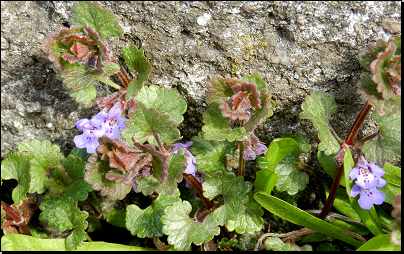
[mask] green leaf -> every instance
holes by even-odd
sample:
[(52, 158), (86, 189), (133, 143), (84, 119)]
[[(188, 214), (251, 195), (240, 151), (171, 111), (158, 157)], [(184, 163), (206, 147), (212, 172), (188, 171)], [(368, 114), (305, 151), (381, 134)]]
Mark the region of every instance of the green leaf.
[(161, 221), (164, 225), (162, 230), (164, 234), (168, 235), (168, 243), (172, 245), (178, 250), (187, 250), (190, 246), (192, 242), (196, 244), (201, 244), (210, 240), (216, 235), (219, 235), (220, 229), (214, 221), (210, 218), (211, 214), (206, 217), (202, 223), (188, 217), (192, 207), (188, 201), (180, 201), (164, 209), (164, 214), (161, 218)]
[(174, 90), (168, 90), (160, 87), (156, 85), (151, 85), (148, 87), (144, 86), (140, 91), (136, 97), (136, 101), (142, 102), (148, 108), (153, 108), (157, 110), (160, 115), (167, 113), (170, 117), (171, 120), (175, 120), (179, 125), (183, 120), (183, 114), (185, 113), (187, 106), (185, 100), (179, 97), (178, 92)]
[(375, 237), (371, 239), (367, 242), (357, 249), (357, 251), (401, 251), (401, 246), (394, 245), (390, 243), (390, 238), (391, 234), (383, 234)]
[(70, 154), (67, 158), (63, 159), (61, 163), (65, 170), (68, 175), (73, 181), (66, 189), (64, 193), (64, 197), (72, 197), (76, 201), (84, 201), (87, 197), (89, 192), (93, 191), (91, 184), (87, 183), (84, 179), (86, 171), (85, 167), (87, 163), (82, 161), (81, 158), (71, 155)]
[(212, 218), (221, 226), (225, 224), (229, 220), (233, 220), (237, 218), (238, 214), (242, 213), (245, 209), (245, 204), (248, 200), (247, 192), (249, 192), (251, 188), (251, 184), (249, 182), (245, 182), (241, 176), (236, 177), (233, 173), (227, 172), (215, 171), (211, 176), (206, 174), (205, 178), (205, 182), (201, 185), (204, 192), (204, 196), (210, 200), (221, 194), (224, 198), (224, 204), (218, 208), (214, 210), (212, 214)]
[(14, 204), (18, 205), (21, 201), (26, 199), (26, 193), (29, 191), (31, 179), (30, 170), (31, 166), (30, 162), (34, 156), (24, 152), (21, 153), (15, 152), (8, 154), (6, 158), (1, 162), (1, 176), (2, 180), (6, 180), (15, 179), (18, 181), (18, 185), (13, 189), (12, 193), (12, 197)]
[(106, 174), (114, 170), (114, 169), (110, 168), (108, 161), (103, 160), (97, 161), (97, 156), (93, 156), (88, 159), (89, 163), (85, 166), (87, 171), (85, 175), (85, 181), (91, 184), (94, 190), (101, 190), (101, 195), (107, 196), (111, 199), (116, 200), (121, 200), (129, 193), (131, 189), (133, 184), (132, 179), (125, 181), (120, 181), (118, 182), (114, 180), (110, 180), (106, 178)]
[[(361, 222), (361, 218), (358, 214), (352, 207), (346, 191), (344, 188), (339, 188), (338, 187), (336, 196), (333, 205), (338, 211), (348, 217)], [(345, 181), (345, 178), (342, 179)]]
[(90, 85), (77, 90), (71, 89), (70, 88), (69, 95), (73, 98), (75, 98), (75, 101), (79, 103), (83, 103), (87, 105), (91, 103), (92, 100), (96, 98), (96, 90), (94, 84), (92, 84)]
[(362, 243), (343, 232), (341, 229), (318, 218), (313, 216), (308, 213), (281, 200), (267, 194), (258, 192), (254, 196), (255, 200), (266, 209), (270, 212), (290, 222), (301, 226), (306, 227), (329, 236), (336, 238), (352, 245), (358, 248)]
[(300, 167), (301, 163), (299, 157), (301, 153), (306, 153), (310, 151), (311, 147), (308, 141), (302, 134), (298, 133), (290, 134), (292, 133), (285, 133), (281, 136), (284, 138), (292, 138), (298, 143), (298, 147), (280, 161), (276, 167), (274, 172), (277, 172), (278, 178), (277, 182), (276, 187), (278, 191), (287, 191), (291, 195), (296, 194), (299, 190), (303, 190), (309, 182), (309, 177), (307, 173), (301, 172)]
[(221, 141), (225, 140), (232, 141), (236, 140), (241, 141), (245, 138), (249, 137), (250, 133), (246, 132), (245, 128), (241, 127), (233, 129), (230, 128), (228, 123), (229, 119), (222, 116), (222, 112), (220, 108), (218, 103), (212, 103), (203, 115), (203, 122), (206, 124), (201, 128), (204, 133), (204, 138), (207, 140), (216, 140)]
[(66, 198), (61, 195), (52, 195), (46, 194), (44, 197), (44, 202), (41, 203), (39, 207), (42, 212), (38, 219), (44, 222), (48, 222), (50, 227), (57, 227), (59, 231), (63, 232), (69, 229), (74, 229), (69, 236), (65, 239), (66, 249), (69, 250), (73, 250), (82, 244), (85, 239), (86, 234), (85, 230), (87, 227), (88, 223), (85, 219), (88, 217), (88, 213), (84, 211), (82, 213), (77, 206), (77, 202), (71, 197)]
[(390, 204), (394, 203), (398, 194), (401, 194), (401, 169), (392, 165), (388, 163), (386, 163), (382, 169), (386, 172), (384, 176), (381, 178), (386, 179), (387, 183), (383, 188), (379, 189), (384, 192), (386, 196), (385, 202)]
[(163, 235), (162, 228), (163, 230), (163, 224), (160, 219), (164, 214), (164, 209), (172, 205), (176, 202), (180, 202), (181, 198), (179, 197), (180, 193), (177, 188), (174, 195), (168, 195), (164, 193), (160, 193), (158, 197), (153, 202), (150, 206), (142, 210), (138, 206), (133, 204), (128, 206), (126, 209), (126, 228), (130, 231), (132, 235), (137, 235), (137, 237), (144, 238), (146, 237), (151, 238), (154, 236), (159, 237)]
[(298, 143), (294, 139), (290, 138), (277, 138), (272, 141), (268, 147), (268, 151), (266, 152), (265, 156), (259, 159), (260, 163), (258, 165), (261, 170), (256, 173), (256, 179), (254, 183), (254, 192), (258, 192), (258, 191), (270, 194), (278, 179), (277, 172), (276, 174), (275, 169), (281, 160), (291, 152), (298, 147)]
[(340, 150), (340, 146), (338, 142), (333, 135), (331, 131), (331, 127), (327, 119), (337, 110), (337, 106), (332, 95), (327, 95), (323, 92), (319, 92), (317, 93), (313, 93), (309, 96), (306, 96), (306, 101), (302, 103), (301, 107), (303, 112), (298, 115), (302, 119), (308, 119), (312, 121), (315, 128), (317, 129), (319, 138), (321, 142), (318, 146), (319, 151), (324, 151), (326, 155), (335, 154)]
[(392, 161), (396, 157), (401, 157), (401, 113), (393, 115), (388, 115), (380, 116), (375, 110), (372, 114), (372, 118), (376, 121), (379, 126), (379, 134), (377, 138), (369, 141), (364, 144), (361, 151), (365, 154), (367, 160), (374, 162), (381, 167), (383, 167), (386, 161)]
[(243, 82), (237, 78), (232, 78), (228, 77), (224, 78), (219, 75), (215, 75), (213, 78), (211, 83), (207, 85), (207, 101), (209, 104), (218, 103), (221, 98), (227, 99), (225, 98), (230, 97), (232, 97), (234, 94), (233, 90), (230, 88), (234, 85), (238, 83), (240, 84)]
[[(1, 245), (2, 251), (66, 251), (67, 249), (65, 245), (65, 239), (55, 238), (57, 239), (42, 239), (31, 236), (19, 234), (6, 234), (1, 239)], [(92, 242), (84, 242), (83, 245), (77, 248), (77, 251), (157, 251), (157, 249), (148, 248), (135, 246), (131, 246), (119, 244), (103, 242), (99, 241), (94, 241)]]
[(110, 212), (106, 217), (106, 221), (110, 224), (117, 227), (126, 228), (126, 211), (118, 210), (117, 210)]
[(59, 146), (55, 144), (51, 145), (50, 141), (46, 140), (41, 143), (40, 141), (34, 139), (30, 142), (23, 142), (19, 144), (18, 148), (20, 152), (26, 151), (30, 154), (34, 155), (34, 157), (31, 161), (31, 179), (29, 193), (37, 192), (38, 194), (42, 194), (46, 190), (45, 185), (48, 179), (46, 178), (45, 172), (48, 168), (52, 168), (58, 165), (64, 157), (60, 152)]
[(223, 171), (225, 168), (223, 162), (223, 158), (225, 154), (232, 154), (236, 151), (237, 147), (236, 142), (221, 141), (211, 140), (205, 140), (202, 132), (198, 132), (198, 136), (193, 136), (190, 140), (194, 142), (190, 149), (191, 153), (195, 158), (197, 162), (198, 166), (198, 171), (206, 173), (210, 175), (215, 171)]
[[(117, 64), (109, 62), (105, 62), (104, 73), (97, 69), (90, 69), (84, 65), (78, 65), (70, 71), (65, 73), (61, 72), (60, 77), (63, 81), (64, 84), (67, 88), (76, 90), (81, 89), (85, 87), (93, 85), (95, 80), (97, 80), (102, 77), (110, 76), (119, 72), (120, 68)], [(82, 94), (75, 94), (77, 99), (85, 96), (78, 97)], [(86, 90), (91, 92), (91, 88)], [(87, 98), (82, 100), (88, 100)], [(86, 96), (89, 97), (91, 96)]]
[(246, 231), (249, 235), (254, 233), (262, 230), (263, 225), (263, 221), (262, 217), (264, 213), (263, 212), (260, 205), (253, 198), (252, 193), (248, 193), (249, 199), (245, 206), (246, 208), (244, 212), (238, 215), (236, 220), (229, 220), (226, 225), (226, 226), (229, 231), (233, 231), (235, 230), (237, 234), (244, 234)]
[(358, 234), (364, 236), (369, 234), (370, 233), (368, 229), (366, 227), (350, 222), (343, 220), (339, 220), (337, 219), (330, 222), (330, 223), (344, 230), (346, 230), (357, 233)]
[(352, 207), (358, 214), (361, 217), (362, 221), (365, 225), (374, 235), (378, 235), (383, 234), (377, 214), (373, 205), (370, 210), (366, 210), (361, 208), (358, 203), (359, 195), (353, 198), (349, 197), (351, 190), (355, 183), (356, 182), (349, 178), (349, 174), (354, 166), (354, 163), (350, 149), (346, 149), (346, 152), (344, 158), (344, 169), (346, 185), (346, 191), (350, 201)]
[(83, 1), (74, 5), (75, 13), (74, 13), (72, 21), (74, 24), (83, 26), (86, 24), (91, 27), (95, 28), (99, 33), (103, 41), (105, 42), (105, 37), (118, 36), (122, 36), (123, 32), (122, 28), (119, 24), (119, 19), (116, 15), (112, 15), (112, 11), (107, 8), (103, 9), (99, 3), (95, 3)]
[(135, 137), (140, 143), (144, 143), (151, 136), (156, 135), (160, 137), (163, 143), (167, 144), (171, 144), (176, 140), (180, 139), (180, 132), (176, 127), (177, 125), (175, 121), (171, 120), (169, 115), (167, 114), (160, 115), (156, 109), (151, 108), (147, 108), (144, 104), (140, 102), (136, 102), (133, 109), (128, 113), (129, 119), (125, 121), (126, 129), (122, 131), (122, 137), (128, 141), (129, 143), (133, 145), (132, 137), (135, 135)]
[(138, 74), (138, 77), (130, 82), (127, 89), (126, 100), (129, 100), (136, 96), (143, 86), (143, 84), (148, 78), (151, 71), (151, 64), (149, 63), (144, 55), (143, 49), (138, 49), (136, 46), (132, 45), (129, 47), (125, 46), (122, 50), (123, 50), (123, 56), (125, 60), (127, 67), (131, 70), (136, 70)]

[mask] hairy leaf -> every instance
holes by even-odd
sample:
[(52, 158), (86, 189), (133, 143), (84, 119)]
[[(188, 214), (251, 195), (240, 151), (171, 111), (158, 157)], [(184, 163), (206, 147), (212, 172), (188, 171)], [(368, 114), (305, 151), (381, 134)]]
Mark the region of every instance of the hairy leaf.
[(357, 82), (358, 88), (358, 92), (361, 96), (361, 99), (370, 101), (368, 102), (375, 106), (377, 112), (381, 115), (388, 114), (392, 115), (401, 112), (401, 95), (393, 95), (388, 98), (383, 98), (381, 93), (377, 92), (377, 85), (372, 79), (369, 73), (362, 73), (360, 77), (361, 79)]
[(273, 112), (271, 109), (275, 107), (275, 102), (270, 99), (271, 98), (271, 94), (265, 90), (261, 92), (261, 98), (260, 96), (262, 108), (260, 109), (256, 109), (255, 112), (247, 122), (245, 125), (245, 129), (249, 132), (253, 132), (256, 127), (263, 121), (268, 117), (272, 116)]
[(207, 102), (210, 104), (219, 102), (220, 98), (224, 98), (231, 97), (235, 94), (231, 88), (234, 84), (240, 83), (243, 81), (236, 78), (232, 78), (228, 77), (224, 78), (219, 75), (215, 75), (211, 83), (207, 85)]
[(85, 166), (87, 171), (85, 175), (85, 180), (92, 185), (94, 190), (101, 190), (101, 195), (107, 196), (111, 199), (116, 200), (121, 200), (129, 193), (131, 189), (133, 184), (131, 179), (127, 179), (127, 181), (119, 181), (111, 180), (106, 178), (106, 174), (112, 170), (109, 166), (107, 161), (102, 160), (98, 161), (96, 156), (91, 156), (88, 160), (89, 163)]
[(262, 217), (264, 213), (261, 208), (261, 205), (257, 203), (253, 197), (252, 193), (248, 194), (249, 199), (245, 206), (246, 208), (244, 212), (239, 214), (236, 220), (229, 220), (226, 225), (226, 226), (229, 231), (233, 231), (235, 230), (237, 234), (242, 234), (246, 233), (251, 234), (262, 230), (263, 225), (263, 221)]
[(376, 121), (379, 126), (379, 134), (376, 138), (365, 143), (362, 148), (362, 151), (365, 155), (367, 160), (374, 162), (381, 167), (383, 167), (386, 161), (392, 161), (396, 157), (401, 157), (401, 112), (394, 115), (388, 115), (380, 116), (375, 110), (372, 114), (372, 118)]
[(184, 149), (180, 148), (177, 153), (171, 153), (167, 161), (169, 166), (167, 170), (168, 173), (167, 180), (163, 183), (154, 176), (143, 176), (136, 179), (138, 186), (138, 190), (142, 192), (145, 196), (150, 195), (154, 192), (160, 193), (164, 191), (169, 195), (173, 195), (177, 187), (177, 183), (182, 182), (182, 173), (186, 168), (185, 164), (187, 159), (184, 155)]
[(151, 108), (147, 108), (143, 103), (139, 102), (135, 102), (134, 107), (130, 109), (128, 115), (130, 119), (125, 121), (125, 126), (127, 127), (122, 133), (122, 137), (127, 140), (131, 144), (133, 144), (132, 137), (136, 138), (140, 143), (142, 143), (148, 140), (149, 136), (157, 135), (161, 139), (163, 143), (167, 144), (171, 144), (176, 140), (180, 139), (180, 132), (176, 127), (177, 125), (175, 121), (171, 120), (169, 114), (164, 114), (160, 115), (156, 109)]
[(321, 142), (318, 146), (319, 151), (324, 151), (326, 155), (335, 154), (340, 150), (340, 146), (338, 142), (333, 135), (331, 131), (331, 127), (328, 121), (328, 117), (336, 111), (337, 106), (332, 95), (326, 95), (324, 92), (314, 93), (313, 92), (310, 96), (306, 96), (306, 101), (302, 103), (301, 107), (303, 112), (298, 115), (302, 119), (310, 119), (317, 130), (319, 138)]
[(215, 171), (217, 172), (213, 172), (212, 176), (206, 175), (205, 182), (201, 185), (204, 192), (204, 196), (210, 200), (214, 198), (219, 195), (222, 195), (224, 199), (224, 204), (218, 208), (214, 210), (212, 214), (212, 218), (220, 225), (224, 225), (228, 220), (232, 220), (236, 219), (239, 214), (245, 211), (245, 204), (248, 200), (247, 192), (249, 192), (251, 188), (251, 184), (249, 182), (245, 182), (241, 176), (236, 177), (233, 173), (228, 172), (224, 173), (220, 171)]
[(203, 122), (206, 124), (201, 128), (204, 133), (204, 138), (207, 140), (216, 140), (221, 141), (225, 140), (232, 141), (236, 140), (241, 141), (245, 138), (249, 137), (251, 133), (248, 133), (244, 127), (234, 128), (236, 129), (231, 129), (228, 123), (228, 119), (223, 117), (220, 109), (218, 103), (212, 103), (203, 115)]
[(69, 95), (74, 98), (75, 98), (76, 102), (81, 103), (83, 103), (87, 105), (91, 103), (92, 100), (96, 98), (96, 90), (94, 84), (90, 84), (90, 85), (77, 90), (71, 89), (70, 88)]
[(26, 151), (35, 157), (31, 160), (31, 179), (29, 193), (37, 192), (38, 194), (42, 194), (46, 190), (45, 185), (48, 179), (45, 174), (45, 172), (48, 168), (52, 168), (56, 166), (60, 163), (64, 156), (60, 152), (59, 146), (55, 144), (53, 145), (47, 140), (41, 142), (35, 139), (30, 142), (23, 142), (19, 144), (18, 148), (20, 152)]
[(126, 228), (130, 231), (132, 235), (137, 235), (137, 237), (144, 238), (146, 237), (151, 238), (155, 236), (159, 237), (163, 235), (162, 228), (163, 228), (163, 224), (160, 219), (164, 214), (164, 209), (167, 207), (172, 205), (173, 203), (181, 201), (181, 198), (179, 197), (180, 193), (177, 189), (173, 195), (168, 195), (164, 193), (160, 193), (158, 197), (153, 202), (150, 206), (145, 209), (141, 209), (136, 205), (133, 204), (128, 206), (126, 209)]
[(264, 89), (266, 89), (266, 83), (262, 81), (262, 80), (261, 76), (257, 73), (255, 73), (251, 75), (245, 75), (244, 74), (243, 79), (250, 83), (255, 83), (256, 85), (257, 90), (260, 91)]
[(369, 43), (368, 48), (362, 51), (359, 55), (359, 62), (365, 69), (369, 71), (370, 69), (370, 64), (376, 59), (379, 52), (383, 52), (387, 47), (387, 44), (384, 39), (380, 39), (375, 43), (377, 44), (371, 43)]
[(170, 117), (170, 119), (175, 120), (179, 125), (183, 120), (183, 116), (181, 116), (185, 113), (187, 106), (185, 100), (179, 97), (178, 92), (174, 90), (168, 90), (160, 87), (156, 85), (151, 85), (148, 87), (143, 87), (140, 91), (138, 95), (136, 96), (136, 100), (143, 103), (147, 107), (156, 109), (160, 115), (167, 113)]
[(91, 27), (95, 28), (99, 33), (103, 41), (105, 42), (105, 37), (118, 36), (122, 36), (123, 32), (122, 28), (119, 24), (119, 19), (117, 15), (112, 15), (112, 11), (107, 8), (103, 9), (99, 3), (95, 3), (83, 1), (74, 5), (75, 13), (74, 13), (72, 21), (74, 24), (83, 26), (86, 24)]
[(129, 47), (123, 47), (123, 56), (125, 60), (127, 67), (131, 70), (136, 70), (138, 74), (138, 77), (130, 82), (127, 89), (126, 100), (129, 100), (136, 96), (143, 86), (143, 84), (148, 78), (151, 71), (151, 64), (149, 63), (144, 55), (143, 49), (138, 49), (136, 46), (132, 45)]
[(216, 235), (220, 234), (220, 229), (215, 222), (210, 219), (211, 214), (208, 215), (202, 223), (188, 217), (192, 209), (192, 208), (188, 201), (179, 201), (164, 209), (164, 214), (161, 218), (161, 222), (164, 224), (163, 227), (162, 232), (168, 236), (168, 243), (174, 245), (175, 248), (179, 250), (186, 250), (190, 247), (191, 243), (201, 244), (210, 240)]
[(6, 180), (15, 179), (18, 181), (18, 185), (13, 189), (12, 194), (13, 203), (19, 205), (21, 201), (26, 199), (26, 194), (29, 190), (30, 186), (31, 178), (30, 170), (31, 166), (30, 162), (34, 156), (29, 154), (26, 152), (17, 153), (19, 152), (13, 152), (8, 154), (6, 158), (1, 162), (1, 176), (2, 180)]
[(191, 153), (192, 153), (196, 160), (198, 165), (198, 171), (204, 172), (210, 175), (215, 171), (223, 171), (225, 168), (223, 164), (223, 158), (225, 154), (233, 154), (237, 148), (237, 144), (235, 142), (221, 141), (209, 140), (205, 140), (202, 132), (198, 132), (198, 136), (194, 136), (190, 139), (193, 141), (193, 145), (190, 148)]
[(281, 160), (275, 169), (278, 175), (278, 180), (276, 185), (277, 191), (287, 191), (291, 195), (296, 194), (299, 190), (303, 190), (309, 182), (309, 177), (306, 172), (301, 172), (300, 169), (301, 162), (298, 156), (302, 153), (306, 153), (310, 151), (311, 147), (307, 139), (303, 137), (300, 133), (295, 133), (293, 134), (289, 133), (285, 133), (281, 136), (284, 138), (292, 138), (298, 143), (298, 147), (285, 157)]

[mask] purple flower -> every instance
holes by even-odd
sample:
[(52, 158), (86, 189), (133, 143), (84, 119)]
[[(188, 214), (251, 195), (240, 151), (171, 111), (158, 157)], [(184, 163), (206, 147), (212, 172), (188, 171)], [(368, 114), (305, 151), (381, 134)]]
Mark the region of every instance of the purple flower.
[(117, 103), (110, 109), (108, 113), (104, 110), (100, 112), (90, 120), (86, 119), (88, 118), (81, 119), (76, 122), (76, 126), (79, 130), (83, 130), (83, 134), (75, 136), (73, 141), (78, 148), (86, 148), (88, 153), (95, 153), (96, 149), (99, 145), (98, 138), (106, 135), (112, 139), (117, 138), (120, 136), (119, 128), (124, 129), (127, 127), (124, 124), (125, 118), (120, 116), (121, 107), (121, 103)]
[(173, 145), (171, 153), (177, 153), (180, 148), (183, 148), (185, 151), (184, 155), (188, 158), (186, 165), (187, 166), (184, 172), (182, 172), (188, 174), (192, 174), (195, 176), (194, 174), (197, 172), (197, 167), (196, 160), (189, 150), (185, 148), (189, 147), (194, 143), (191, 141), (187, 141), (185, 144), (179, 143)]
[(360, 156), (357, 165), (350, 173), (349, 176), (352, 180), (356, 179), (355, 184), (351, 190), (350, 197), (355, 197), (360, 193), (360, 197), (358, 201), (359, 205), (363, 209), (369, 210), (373, 204), (379, 205), (383, 203), (385, 199), (385, 194), (381, 191), (375, 188), (377, 187), (381, 188), (381, 187), (385, 186), (387, 182), (381, 178), (385, 173), (382, 169), (373, 162), (369, 163), (366, 160), (361, 154)]
[(95, 153), (96, 149), (99, 145), (98, 138), (102, 136), (104, 132), (104, 131), (99, 128), (91, 124), (91, 122), (86, 118), (83, 119), (81, 119), (76, 122), (76, 126), (79, 130), (83, 130), (84, 133), (80, 135), (75, 136), (73, 140), (75, 144), (78, 148), (86, 148), (88, 154), (89, 153)]
[(243, 158), (246, 160), (254, 160), (256, 158), (256, 154), (255, 153), (251, 148), (252, 147), (248, 147), (244, 150), (243, 154)]

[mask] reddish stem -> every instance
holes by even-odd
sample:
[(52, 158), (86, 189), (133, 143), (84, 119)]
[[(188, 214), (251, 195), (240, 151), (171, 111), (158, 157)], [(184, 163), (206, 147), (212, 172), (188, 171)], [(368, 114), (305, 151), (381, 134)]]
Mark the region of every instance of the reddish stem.
[[(13, 208), (6, 203), (2, 201), (1, 200), (1, 205), (3, 209), (13, 220), (13, 225), (18, 226), (21, 230), (23, 233), (23, 234), (31, 236), (31, 234), (26, 225), (25, 220), (21, 215), (16, 212)], [(2, 227), (5, 226), (10, 226), (5, 224), (6, 225), (2, 225)]]
[(337, 167), (331, 189), (325, 205), (322, 211), (317, 218), (324, 219), (329, 212), (334, 201), (343, 171), (343, 160), (345, 153), (346, 148), (352, 145), (354, 139), (359, 129), (363, 123), (372, 106), (367, 100), (366, 102), (360, 111), (347, 136), (346, 140), (341, 145), (342, 149), (338, 155), (333, 158), (336, 160)]
[(202, 187), (198, 180), (191, 174), (187, 174), (183, 173), (184, 178), (194, 187), (198, 194), (202, 199), (208, 209), (212, 208), (213, 207), (213, 203), (209, 200), (207, 199), (203, 196), (203, 192)]

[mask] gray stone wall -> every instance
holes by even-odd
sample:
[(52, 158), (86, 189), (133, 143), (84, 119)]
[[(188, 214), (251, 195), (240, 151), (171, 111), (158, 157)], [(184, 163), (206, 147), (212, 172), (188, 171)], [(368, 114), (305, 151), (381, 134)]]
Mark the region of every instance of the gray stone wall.
[[(266, 144), (286, 131), (302, 133), (313, 145), (318, 142), (317, 133), (311, 123), (298, 117), (304, 97), (312, 92), (323, 91), (334, 95), (339, 108), (331, 120), (336, 133), (344, 138), (363, 103), (356, 93), (356, 84), (363, 69), (358, 62), (358, 53), (369, 43), (381, 38), (388, 39), (392, 34), (401, 35), (401, 2), (386, 1), (372, 2), (343, 2), (339, 1), (309, 2), (280, 1), (234, 2), (130, 2), (119, 1), (115, 2), (101, 2), (101, 6), (111, 8), (114, 14), (119, 15), (125, 36), (118, 38), (107, 38), (122, 66), (121, 47), (133, 45), (144, 49), (146, 58), (152, 63), (152, 72), (146, 84), (156, 84), (163, 87), (177, 90), (188, 103), (184, 121), (180, 126), (181, 133), (187, 140), (202, 130), (202, 114), (207, 107), (205, 93), (205, 88), (215, 74), (235, 76), (239, 77), (257, 72), (263, 77), (277, 104), (273, 116), (260, 126), (256, 133)], [(2, 160), (9, 152), (17, 150), (19, 142), (37, 139), (42, 141), (46, 139), (61, 146), (62, 151), (67, 154), (73, 147), (73, 137), (81, 132), (75, 128), (75, 121), (85, 117), (89, 118), (98, 112), (95, 102), (90, 105), (80, 105), (70, 98), (61, 81), (57, 80), (47, 56), (40, 47), (49, 32), (69, 27), (73, 6), (72, 2), (7, 2), (1, 2), (1, 154)], [(114, 91), (105, 86), (97, 85), (98, 99)], [(371, 132), (374, 124), (369, 120), (359, 137)]]

